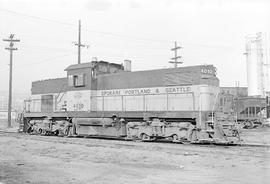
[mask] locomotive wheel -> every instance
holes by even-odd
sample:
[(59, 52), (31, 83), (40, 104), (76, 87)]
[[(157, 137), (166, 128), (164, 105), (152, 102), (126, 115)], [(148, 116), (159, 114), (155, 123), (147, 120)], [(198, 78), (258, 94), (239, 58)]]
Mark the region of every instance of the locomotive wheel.
[(59, 134), (59, 130), (56, 130), (54, 133), (55, 136), (58, 136)]
[(33, 127), (29, 127), (27, 130), (27, 133), (30, 133), (28, 134), (33, 133)]
[(64, 132), (64, 136), (69, 137), (71, 137), (73, 134), (73, 127), (69, 126), (71, 127), (67, 127)]
[(144, 141), (150, 140), (150, 136), (146, 135), (148, 134), (143, 133), (141, 136), (141, 140)]
[(68, 136), (69, 131), (69, 127), (68, 127), (66, 128), (65, 128), (63, 132), (63, 136)]
[(247, 129), (252, 129), (254, 127), (254, 123), (251, 121), (248, 121), (244, 122), (244, 128)]
[(175, 133), (172, 137), (172, 142), (179, 142), (178, 137)]
[(42, 131), (41, 135), (46, 135), (46, 130), (42, 129)]
[(73, 128), (71, 127), (68, 128), (68, 132), (67, 136), (70, 137), (72, 136)]

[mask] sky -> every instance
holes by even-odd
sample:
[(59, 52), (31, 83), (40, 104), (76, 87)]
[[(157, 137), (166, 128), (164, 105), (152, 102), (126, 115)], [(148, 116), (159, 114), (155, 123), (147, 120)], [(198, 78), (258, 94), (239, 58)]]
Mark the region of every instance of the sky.
[(18, 92), (30, 93), (32, 81), (63, 77), (67, 76), (64, 69), (70, 65), (77, 63), (77, 49), (74, 45), (78, 36), (78, 20), (81, 19), (82, 25), (82, 43), (90, 46), (82, 49), (82, 62), (90, 62), (93, 57), (110, 62), (121, 63), (126, 59), (132, 60), (132, 71), (166, 68), (174, 66), (168, 63), (173, 55), (172, 49), (175, 40), (182, 48), (179, 53), (182, 57), (183, 64), (180, 66), (189, 66), (203, 64), (212, 64), (216, 67), (221, 86), (235, 86), (237, 80), (242, 87), (247, 85), (245, 49), (245, 36), (251, 34), (262, 32), (267, 35), (266, 42), (269, 46), (267, 50), (269, 54), (270, 42), (270, 0), (264, 0), (130, 0), (17, 0), (0, 0), (0, 91), (8, 91), (9, 69), (9, 52), (4, 49), (9, 43), (1, 41), (12, 33), (21, 41), (14, 44), (18, 49), (13, 56), (13, 91)]

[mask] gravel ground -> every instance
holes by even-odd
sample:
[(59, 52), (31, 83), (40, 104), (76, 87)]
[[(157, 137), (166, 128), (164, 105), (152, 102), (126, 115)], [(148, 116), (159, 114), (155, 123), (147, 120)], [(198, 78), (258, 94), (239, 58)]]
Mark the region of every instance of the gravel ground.
[[(209, 183), (217, 183), (222, 184), (233, 183), (237, 184), (242, 183), (246, 184), (263, 183), (268, 184), (270, 180), (270, 148), (264, 147), (240, 147), (236, 146), (230, 147), (226, 146), (166, 144), (162, 143), (149, 143), (96, 139), (73, 138), (51, 137), (13, 133), (0, 132), (0, 184), (51, 183), (63, 184), (74, 183), (86, 184), (89, 183), (99, 184), (108, 183), (113, 184), (130, 183), (135, 184), (140, 183), (167, 184), (176, 183), (191, 184), (198, 183), (202, 184)], [(270, 129), (265, 129), (244, 130), (242, 138), (247, 141), (257, 143), (270, 143)]]

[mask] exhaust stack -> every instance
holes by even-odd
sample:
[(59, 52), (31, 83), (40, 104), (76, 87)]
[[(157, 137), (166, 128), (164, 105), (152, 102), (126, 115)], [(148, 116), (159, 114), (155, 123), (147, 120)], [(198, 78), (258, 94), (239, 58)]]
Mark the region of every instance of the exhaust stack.
[(124, 71), (129, 71), (130, 73), (131, 69), (131, 60), (124, 60)]

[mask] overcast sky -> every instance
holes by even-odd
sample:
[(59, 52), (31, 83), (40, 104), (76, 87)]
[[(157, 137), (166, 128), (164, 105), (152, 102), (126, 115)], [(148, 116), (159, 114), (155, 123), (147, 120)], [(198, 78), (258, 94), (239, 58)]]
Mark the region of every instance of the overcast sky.
[[(0, 0), (0, 34), (1, 40), (8, 37), (10, 33), (14, 33), (16, 38), (20, 38), (21, 42), (15, 44), (19, 51), (14, 51), (14, 91), (30, 93), (32, 81), (51, 78), (66, 77), (64, 70), (69, 65), (77, 63), (77, 49), (71, 42), (77, 41), (78, 19), (82, 20), (82, 42), (91, 46), (82, 50), (82, 62), (90, 62), (92, 57), (111, 62), (122, 63), (124, 59), (132, 59), (132, 71), (163, 68), (173, 66), (167, 62), (174, 55), (170, 50), (174, 45), (175, 40), (184, 48), (180, 52), (183, 57), (184, 66), (204, 64), (212, 64), (216, 66), (218, 75), (222, 86), (235, 86), (235, 81), (240, 81), (240, 86), (246, 86), (246, 63), (244, 54), (245, 50), (245, 35), (261, 32), (268, 34), (267, 42), (269, 46), (270, 28), (270, 0), (264, 0), (154, 0), (52, 0)], [(0, 90), (8, 90), (8, 74), (9, 52), (3, 49), (8, 43), (0, 41)]]

